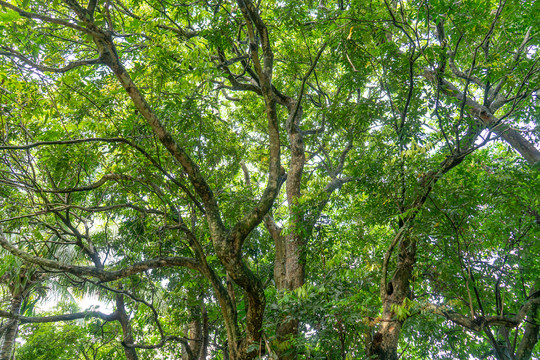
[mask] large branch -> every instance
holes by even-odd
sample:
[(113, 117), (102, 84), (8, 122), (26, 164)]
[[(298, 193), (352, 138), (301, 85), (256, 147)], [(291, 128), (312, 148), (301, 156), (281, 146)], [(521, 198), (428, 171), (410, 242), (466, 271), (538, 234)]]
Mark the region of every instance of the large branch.
[[(279, 128), (276, 105), (276, 97), (274, 93), (272, 85), (273, 57), (267, 30), (265, 25), (258, 13), (252, 2), (248, 0), (239, 0), (238, 4), (243, 14), (246, 21), (250, 42), (251, 56), (259, 77), (261, 89), (265, 102), (265, 110), (268, 122), (269, 150), (270, 155), (269, 164), (268, 181), (263, 194), (254, 208), (239, 221), (234, 227), (232, 232), (234, 251), (239, 255), (243, 243), (249, 233), (262, 221), (264, 216), (268, 213), (279, 191), (281, 183), (280, 178), (281, 172)], [(263, 52), (263, 67), (261, 67), (258, 57), (256, 38), (253, 29), (253, 23), (261, 37)]]
[(166, 267), (177, 267), (175, 266), (186, 267), (198, 271), (200, 267), (199, 262), (192, 258), (180, 257), (161, 257), (139, 262), (125, 268), (118, 270), (114, 270), (108, 271), (99, 269), (95, 267), (69, 265), (56, 261), (32, 255), (21, 250), (13, 245), (7, 240), (2, 232), (0, 232), (0, 245), (9, 252), (27, 262), (41, 266), (48, 269), (69, 273), (81, 277), (90, 277), (99, 279), (102, 282), (108, 282), (124, 278), (151, 269)]
[[(483, 106), (464, 94), (450, 82), (438, 76), (437, 72), (426, 67), (421, 75), (438, 86), (440, 90), (445, 96), (458, 100), (468, 111), (471, 114), (478, 119), (481, 125), (490, 129), (506, 141), (518, 152), (522, 155), (529, 164), (533, 166), (540, 162), (540, 151), (517, 131), (512, 128), (508, 125), (503, 123), (496, 117), (491, 112), (487, 107)], [(503, 81), (492, 91), (487, 95), (491, 95), (491, 101), (501, 102), (501, 105), (494, 106), (495, 110), (504, 103), (501, 96), (498, 96)], [(469, 70), (469, 75), (463, 73), (452, 63), (453, 70), (457, 76), (476, 83), (481, 86), (482, 82), (476, 78), (471, 78)], [(497, 15), (490, 29), (483, 42), (489, 39), (495, 22), (500, 13), (501, 7), (497, 11)], [(529, 40), (529, 33), (527, 33), (523, 42), (518, 51), (523, 51), (525, 45)], [(400, 50), (396, 50), (397, 54), (404, 55)], [(514, 59), (517, 61), (518, 57)]]
[(144, 117), (154, 133), (161, 143), (168, 151), (180, 164), (187, 174), (189, 179), (202, 201), (205, 209), (210, 231), (213, 237), (222, 237), (226, 230), (223, 224), (216, 199), (211, 189), (200, 170), (199, 166), (193, 161), (184, 148), (177, 143), (159, 119), (131, 78), (119, 59), (116, 49), (111, 37), (103, 33), (101, 37), (94, 37), (96, 43), (105, 62), (113, 72), (139, 112)]

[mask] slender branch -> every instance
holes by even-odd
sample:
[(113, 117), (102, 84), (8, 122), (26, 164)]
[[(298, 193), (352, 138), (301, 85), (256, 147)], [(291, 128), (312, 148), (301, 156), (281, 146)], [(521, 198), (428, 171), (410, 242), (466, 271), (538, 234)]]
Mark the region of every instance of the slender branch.
[(187, 187), (172, 176), (145, 150), (128, 139), (122, 138), (88, 138), (84, 139), (62, 140), (36, 142), (24, 145), (18, 145), (0, 146), (0, 150), (28, 150), (37, 147), (55, 145), (66, 145), (93, 142), (118, 143), (123, 143), (135, 149), (139, 152), (151, 162), (153, 166), (163, 173), (167, 178), (185, 192), (201, 212), (204, 214), (205, 212), (204, 208)]
[(169, 30), (179, 35), (183, 38), (188, 39), (195, 37), (200, 33), (196, 31), (194, 31), (186, 30), (179, 27), (171, 27), (166, 25), (158, 24), (157, 27), (165, 30)]
[[(0, 219), (0, 223), (3, 223), (25, 218), (28, 218), (55, 212), (59, 212), (64, 211), (70, 209), (75, 209), (93, 213), (102, 212), (106, 212), (112, 210), (125, 208), (129, 208), (135, 210), (139, 212), (148, 214), (165, 215), (165, 213), (159, 210), (143, 208), (129, 203), (119, 204), (107, 206), (90, 207), (86, 207), (74, 205), (62, 205), (55, 207), (51, 207), (43, 210), (28, 214), (16, 216), (10, 218)], [(47, 204), (50, 206), (55, 204)]]
[(131, 176), (122, 174), (105, 174), (102, 178), (95, 182), (86, 186), (69, 188), (59, 189), (39, 189), (27, 184), (21, 183), (17, 183), (12, 181), (0, 179), (0, 183), (5, 183), (27, 189), (30, 189), (37, 192), (50, 193), (69, 193), (89, 191), (96, 189), (100, 187), (107, 182), (112, 180), (116, 181), (125, 180), (133, 181), (138, 179)]

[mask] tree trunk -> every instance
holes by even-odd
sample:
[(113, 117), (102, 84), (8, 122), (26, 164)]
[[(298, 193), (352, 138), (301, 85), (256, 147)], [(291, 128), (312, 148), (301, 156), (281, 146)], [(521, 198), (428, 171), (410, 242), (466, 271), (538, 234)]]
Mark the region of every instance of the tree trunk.
[[(289, 117), (287, 121), (287, 128), (289, 140), (291, 147), (291, 158), (287, 175), (286, 188), (286, 193), (292, 230), (290, 234), (283, 236), (281, 233), (282, 229), (276, 225), (271, 216), (265, 217), (265, 224), (274, 241), (276, 254), (274, 265), (274, 280), (278, 291), (292, 291), (304, 285), (305, 277), (305, 236), (304, 225), (305, 211), (299, 207), (298, 199), (302, 196), (301, 191), (301, 183), (305, 161), (305, 153), (303, 136), (299, 128), (299, 124), (302, 117), (302, 110), (301, 106), (296, 107), (296, 101), (292, 100), (288, 106), (289, 112)], [(276, 347), (279, 359), (288, 360), (296, 359), (297, 355), (292, 343), (298, 335), (299, 320), (285, 318), (280, 320), (276, 330), (277, 340), (280, 345)]]
[(208, 343), (208, 315), (202, 299), (200, 306), (190, 309), (190, 314), (192, 318), (190, 322), (186, 333), (189, 340), (187, 346), (189, 346), (189, 350), (186, 349), (182, 357), (183, 360), (206, 360)]
[[(3, 341), (0, 351), (0, 360), (11, 360), (12, 358), (16, 336), (18, 329), (18, 320), (9, 320), (10, 323), (6, 329), (4, 334)], [(10, 309), (12, 314), (19, 315), (21, 307), (22, 301), (22, 294), (18, 294), (13, 296)]]
[(206, 360), (207, 358), (208, 353), (209, 335), (209, 324), (208, 313), (206, 308), (204, 302), (201, 301), (202, 319), (202, 342), (200, 352), (199, 350), (199, 355), (198, 360)]
[(189, 324), (188, 336), (189, 340), (189, 346), (193, 355), (193, 357), (198, 359), (198, 355), (202, 347), (202, 330), (201, 313), (199, 308), (195, 307), (195, 308), (190, 309), (190, 314), (193, 320)]
[(137, 352), (135, 348), (128, 346), (133, 345), (134, 341), (132, 330), (130, 323), (129, 317), (126, 312), (125, 308), (124, 297), (122, 294), (117, 294), (116, 299), (116, 303), (118, 318), (122, 328), (123, 338), (122, 344), (123, 344), (125, 355), (127, 360), (138, 360)]

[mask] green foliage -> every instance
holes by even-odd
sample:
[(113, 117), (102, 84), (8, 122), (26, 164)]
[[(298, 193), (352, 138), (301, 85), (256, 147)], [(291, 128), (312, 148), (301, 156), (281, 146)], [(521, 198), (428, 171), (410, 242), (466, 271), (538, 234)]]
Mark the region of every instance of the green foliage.
[(102, 360), (125, 359), (123, 352), (115, 343), (110, 343), (118, 331), (116, 327), (106, 324), (100, 324), (91, 321), (87, 322), (82, 321), (77, 324), (43, 324), (22, 326), (21, 331), (25, 342), (17, 348), (16, 358), (26, 360), (46, 360), (50, 359), (67, 360), (81, 360), (89, 357)]
[[(22, 316), (44, 316), (39, 306), (57, 296), (63, 299), (99, 293), (100, 301), (115, 305), (116, 291), (127, 291), (126, 308), (137, 344), (160, 344), (163, 335), (189, 338), (189, 326), (207, 321), (210, 358), (223, 358), (233, 334), (240, 345), (250, 330), (247, 322), (253, 287), (265, 307), (260, 342), (246, 345), (247, 352), (297, 352), (299, 358), (366, 358), (370, 342), (386, 320), (403, 324), (398, 350), (405, 359), (483, 358), (494, 348), (484, 330), (471, 335), (439, 314), (423, 311), (432, 303), (468, 318), (514, 314), (527, 302), (540, 272), (540, 182), (538, 158), (540, 2), (519, 0), (415, 1), (255, 1), (268, 33), (273, 62), (270, 97), (262, 97), (264, 78), (255, 64), (270, 67), (261, 29), (254, 29), (254, 45), (248, 37), (253, 18), (242, 13), (242, 1), (98, 1), (94, 13), (76, 14), (75, 1), (7, 1), (0, 4), (0, 223), (8, 241), (34, 257), (111, 272), (156, 258), (182, 257), (196, 260), (197, 271), (174, 265), (142, 270), (111, 282), (26, 262), (14, 255), (2, 252), (0, 267), (2, 310), (7, 310), (15, 296), (23, 294)], [(88, 319), (71, 324), (21, 325), (16, 359), (84, 359), (125, 359), (119, 324)], [(300, 244), (286, 259), (306, 267), (300, 287), (280, 289), (275, 278), (278, 245), (261, 223), (244, 239), (232, 239), (225, 251), (218, 241), (234, 233), (235, 225), (256, 213), (267, 185), (270, 155), (268, 122), (273, 113), (278, 123), (282, 172), (279, 181), (282, 188), (269, 212), (286, 244)], [(408, 250), (414, 253), (404, 297), (390, 304), (381, 294), (381, 279), (391, 282)], [(101, 46), (110, 39), (115, 54), (136, 87), (123, 87)], [(180, 357), (183, 344), (169, 341), (161, 348), (139, 351), (141, 358)], [(495, 340), (524, 339), (522, 327), (492, 326)], [(279, 338), (278, 327), (289, 320), (299, 321), (299, 335)], [(302, 173), (294, 190), (293, 170), (299, 168), (298, 144), (303, 145)], [(177, 156), (163, 144), (168, 135), (185, 156)], [(231, 267), (240, 267), (248, 276), (231, 279)], [(407, 230), (407, 240), (391, 245), (402, 228)], [(233, 312), (234, 331), (225, 327), (227, 311)], [(157, 132), (149, 108), (169, 135)], [(146, 99), (143, 107), (136, 102), (135, 89)], [(223, 228), (210, 221), (215, 211)], [(193, 168), (181, 162), (187, 156), (194, 162)], [(69, 306), (58, 311), (80, 311)], [(84, 10), (91, 2), (79, 1)], [(101, 30), (107, 39), (95, 37)]]

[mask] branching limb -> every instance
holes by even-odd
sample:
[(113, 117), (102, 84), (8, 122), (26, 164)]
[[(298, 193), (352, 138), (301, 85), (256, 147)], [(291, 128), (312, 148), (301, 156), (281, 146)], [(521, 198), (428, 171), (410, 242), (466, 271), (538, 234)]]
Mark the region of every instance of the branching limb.
[(518, 313), (511, 317), (509, 316), (498, 315), (492, 316), (478, 316), (474, 318), (470, 318), (452, 310), (445, 306), (441, 306), (433, 304), (429, 304), (426, 308), (426, 310), (438, 315), (442, 316), (455, 323), (473, 331), (478, 332), (483, 330), (487, 326), (503, 326), (509, 328), (514, 328), (520, 325), (531, 308), (540, 305), (540, 297), (536, 297), (528, 300), (521, 308)]

